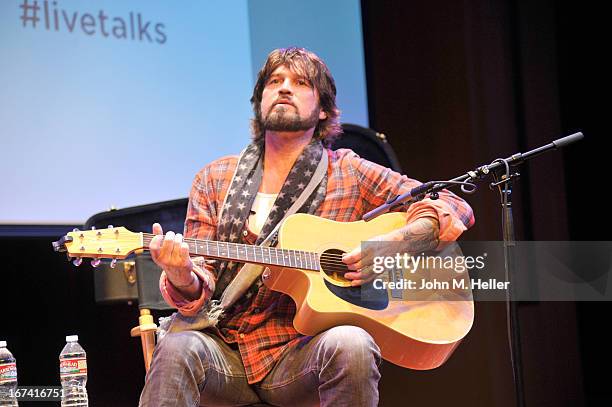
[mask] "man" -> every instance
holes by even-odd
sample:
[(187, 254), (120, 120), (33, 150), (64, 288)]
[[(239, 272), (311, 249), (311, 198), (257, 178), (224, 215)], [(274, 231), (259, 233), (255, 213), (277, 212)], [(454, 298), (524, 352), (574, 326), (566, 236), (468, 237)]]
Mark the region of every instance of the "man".
[[(141, 405), (248, 405), (262, 401), (274, 405), (377, 406), (380, 356), (379, 348), (367, 332), (355, 326), (338, 326), (312, 337), (300, 335), (291, 324), (296, 306), (288, 296), (268, 289), (259, 279), (236, 291), (232, 283), (242, 264), (189, 257), (189, 250), (181, 235), (168, 232), (163, 238), (161, 226), (155, 223), (152, 232), (157, 235), (150, 245), (152, 258), (163, 270), (160, 286), (165, 299), (185, 316), (193, 316), (221, 297), (223, 303), (228, 291), (239, 293), (239, 298), (223, 309), (222, 317), (202, 331), (191, 330), (169, 333), (158, 343), (141, 398)], [(324, 147), (340, 132), (334, 80), (323, 61), (309, 51), (298, 48), (273, 50), (259, 74), (251, 100), (254, 110), (253, 141), (239, 157), (224, 157), (208, 165), (196, 175), (191, 191), (184, 235), (191, 238), (260, 244), (274, 233), (274, 227), (295, 201), (305, 199), (301, 211), (340, 221), (357, 221), (365, 213), (389, 199), (416, 186), (418, 182), (360, 158), (350, 150), (332, 151)], [(436, 202), (427, 199), (411, 205), (406, 212), (406, 226), (375, 239), (383, 241), (402, 241), (412, 250), (435, 248), (439, 241), (454, 240), (474, 222), (471, 210), (465, 202), (449, 192), (442, 192)], [(372, 280), (372, 255), (357, 248), (342, 257), (351, 271), (345, 275), (355, 287)], [(321, 162), (327, 163), (323, 171), (316, 172)], [(313, 189), (306, 198), (301, 193), (309, 188)]]

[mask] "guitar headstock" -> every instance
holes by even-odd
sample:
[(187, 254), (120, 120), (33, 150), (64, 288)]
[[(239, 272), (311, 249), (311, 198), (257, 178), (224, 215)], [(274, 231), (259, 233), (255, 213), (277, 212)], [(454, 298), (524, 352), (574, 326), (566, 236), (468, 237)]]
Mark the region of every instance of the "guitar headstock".
[(85, 231), (81, 231), (76, 229), (61, 238), (57, 241), (52, 243), (53, 247), (56, 252), (66, 252), (68, 257), (72, 257), (76, 258), (75, 265), (80, 264), (81, 259), (85, 257), (94, 259), (91, 264), (96, 266), (101, 258), (114, 259), (123, 259), (135, 251), (144, 248), (143, 237), (142, 233), (134, 233), (123, 227), (114, 227), (110, 226), (106, 229), (94, 229)]

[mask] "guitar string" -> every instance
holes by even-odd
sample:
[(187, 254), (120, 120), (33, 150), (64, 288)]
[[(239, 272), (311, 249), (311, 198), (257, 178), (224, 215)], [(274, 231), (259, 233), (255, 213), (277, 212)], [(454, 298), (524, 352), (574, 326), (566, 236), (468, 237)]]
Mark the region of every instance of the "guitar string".
[[(224, 242), (212, 240), (203, 240), (204, 244), (233, 245), (237, 245), (249, 247), (259, 247), (247, 244), (237, 243)], [(322, 255), (340, 258), (344, 256), (340, 254), (322, 252), (324, 253), (311, 252), (296, 250), (298, 252), (316, 255)], [(156, 235), (151, 234), (142, 232), (143, 236), (145, 242), (150, 244), (151, 241)], [(184, 242), (197, 244), (199, 241), (198, 239), (190, 238), (184, 238), (183, 240)], [(281, 250), (285, 250), (289, 251), (294, 249), (273, 248), (269, 249)]]
[[(317, 257), (321, 257), (341, 259), (344, 255), (338, 254), (322, 252), (324, 253), (311, 252), (291, 249), (275, 248), (269, 248), (278, 251), (284, 251), (288, 252), (293, 251), (300, 255), (311, 255)], [(240, 247), (258, 247), (256, 246), (238, 243), (233, 243), (216, 241), (212, 240), (206, 240), (204, 244), (227, 245), (229, 250), (231, 250), (232, 245), (240, 246), (237, 249), (238, 251)], [(145, 243), (149, 244), (154, 236), (143, 233), (144, 241)], [(187, 243), (191, 243), (198, 244), (198, 240), (196, 239), (187, 238), (183, 240)]]
[[(285, 255), (296, 255), (301, 258), (304, 256), (311, 256), (324, 261), (332, 261), (341, 259), (344, 255), (322, 252), (324, 253), (311, 252), (298, 250), (277, 248), (270, 248), (276, 252), (280, 251), (285, 253)], [(210, 244), (221, 245), (227, 245), (228, 253), (234, 248), (239, 256), (240, 247), (245, 247), (245, 253), (248, 257), (248, 253), (246, 253), (247, 247), (257, 247), (257, 246), (235, 243), (230, 243), (214, 241), (205, 241), (207, 246)], [(155, 235), (143, 233), (143, 243), (149, 245)], [(183, 240), (188, 244), (190, 243), (199, 244), (196, 239), (187, 238)], [(277, 253), (276, 258), (280, 256)], [(304, 263), (307, 259), (303, 259)], [(280, 258), (285, 257), (281, 255)], [(290, 253), (292, 251), (295, 253)]]
[[(299, 256), (295, 259), (300, 259), (300, 262), (303, 267), (302, 262), (307, 263), (307, 259), (303, 259), (303, 255), (314, 257), (315, 260), (319, 260), (319, 269), (323, 268), (327, 272), (339, 272), (344, 273), (353, 271), (348, 269), (347, 265), (340, 260), (343, 256), (341, 254), (327, 253), (326, 252), (320, 253), (289, 249), (269, 248), (277, 251), (286, 252), (284, 256), (280, 255), (281, 259), (288, 255)], [(239, 254), (240, 247), (244, 246), (248, 261), (248, 254), (245, 249), (248, 247), (258, 247), (256, 246), (243, 244), (212, 241), (204, 241), (206, 245), (210, 244), (221, 245), (226, 244), (228, 254), (231, 255), (232, 249), (232, 245), (236, 252), (236, 255), (231, 257), (237, 257), (240, 261)], [(149, 245), (155, 236), (154, 234), (142, 233), (143, 237), (143, 243)], [(190, 243), (198, 244), (198, 239), (185, 238), (184, 241), (189, 244)], [(277, 256), (277, 263), (271, 262), (269, 263), (273, 264), (281, 265), (278, 261), (278, 253)], [(306, 269), (317, 270), (312, 268), (306, 267)], [(294, 254), (289, 252), (293, 250)], [(273, 258), (269, 255), (270, 260)], [(283, 261), (282, 265), (286, 265)]]
[[(220, 241), (210, 240), (202, 240), (206, 244), (221, 244), (238, 245), (250, 247), (259, 247), (257, 246), (239, 243), (224, 242)], [(146, 240), (149, 243), (156, 235), (145, 233), (143, 233), (143, 236)], [(200, 240), (192, 238), (184, 238), (183, 241), (188, 242), (194, 243), (198, 243)], [(320, 253), (330, 256), (342, 257), (342, 255), (331, 253), (322, 252), (324, 253)], [(272, 248), (270, 249), (283, 250), (294, 250), (292, 249)], [(315, 252), (311, 252), (301, 251), (305, 253), (319, 254)]]
[[(303, 254), (307, 255), (311, 255), (318, 259), (321, 266), (330, 271), (343, 272), (350, 271), (344, 263), (338, 261), (342, 256), (329, 253), (322, 253), (317, 257), (318, 253), (312, 252), (296, 251), (300, 258)], [(144, 242), (150, 244), (152, 237), (145, 234)], [(219, 244), (223, 245), (223, 242), (207, 241), (207, 243), (215, 244)], [(234, 247), (236, 254), (235, 258), (239, 256), (239, 247)], [(186, 239), (188, 243), (198, 243), (193, 239)], [(229, 245), (227, 252), (231, 255), (232, 249)], [(242, 245), (246, 247), (253, 247), (250, 245)], [(306, 262), (306, 258), (299, 262)], [(272, 262), (274, 264), (278, 264), (278, 259), (276, 263)], [(279, 249), (282, 250), (291, 250), (289, 249)], [(268, 257), (272, 259), (272, 256)]]
[[(294, 251), (293, 255), (298, 255), (300, 259), (300, 263), (304, 262), (307, 263), (307, 259), (301, 259), (304, 255), (318, 258), (320, 266), (331, 272), (350, 272), (346, 264), (338, 260), (344, 257), (340, 254), (326, 253), (325, 252), (320, 254), (315, 252), (298, 251)], [(245, 254), (248, 261), (248, 254), (246, 251), (246, 247), (250, 247), (253, 245), (247, 245), (234, 243), (234, 244), (227, 245), (227, 251), (231, 256), (232, 245), (236, 252), (236, 257), (239, 257), (240, 246), (245, 247)], [(143, 233), (143, 242), (149, 244), (155, 235)], [(186, 238), (184, 241), (189, 244), (190, 243), (198, 244), (197, 239)], [(224, 244), (224, 242), (210, 241), (206, 241), (206, 245), (210, 244), (214, 244), (218, 246)], [(289, 251), (292, 249), (282, 249), (272, 248), (276, 251)], [(280, 265), (278, 261), (279, 256), (277, 253), (277, 262), (271, 262), (271, 263)], [(286, 255), (290, 255), (293, 253), (286, 253)], [(272, 259), (271, 254), (268, 258)], [(237, 247), (234, 245), (241, 245)], [(280, 257), (283, 258), (282, 254)]]
[[(299, 255), (300, 259), (304, 255), (310, 255), (319, 261), (319, 265), (327, 271), (334, 272), (350, 272), (346, 264), (338, 260), (343, 256), (331, 253), (321, 253), (301, 251), (294, 251), (293, 255)], [(155, 235), (143, 233), (143, 243), (149, 245)], [(225, 242), (211, 241), (206, 241), (206, 245), (210, 244), (223, 245)], [(197, 239), (186, 238), (185, 240), (188, 244), (191, 243), (198, 244)], [(246, 252), (246, 247), (256, 247), (256, 246), (241, 244), (230, 244), (231, 245), (240, 245), (245, 247), (245, 254)], [(288, 252), (293, 249), (284, 249), (272, 248), (276, 251), (280, 250)], [(234, 246), (237, 258), (239, 254), (239, 247)], [(231, 255), (231, 246), (228, 246), (227, 252)], [(299, 262), (308, 262), (304, 259)], [(277, 263), (272, 264), (278, 264), (278, 254), (277, 256)], [(293, 253), (285, 253), (289, 255)]]
[[(319, 263), (320, 267), (325, 269), (325, 271), (346, 273), (351, 271), (344, 262), (338, 261), (342, 256), (329, 253), (320, 253)], [(300, 254), (300, 258), (302, 257), (301, 254), (314, 255), (315, 259), (318, 253), (312, 252), (296, 251), (302, 253), (294, 253), (296, 254)], [(145, 236), (145, 242), (150, 244), (151, 236)], [(236, 256), (231, 257), (239, 257), (239, 248), (236, 248)], [(193, 239), (186, 239), (189, 244), (189, 240), (194, 243), (197, 242)], [(228, 254), (231, 255), (231, 247), (228, 246)], [(207, 241), (210, 243), (218, 243), (223, 244), (223, 242)], [(277, 258), (277, 262), (271, 262), (269, 263), (280, 265)], [(308, 263), (305, 258), (303, 262)], [(243, 245), (249, 247), (252, 245)], [(289, 249), (280, 249), (283, 250), (291, 250)], [(307, 267), (305, 269), (313, 269)], [(238, 258), (240, 260), (244, 259)], [(301, 259), (300, 263), (302, 263)], [(285, 265), (283, 261), (283, 265)]]

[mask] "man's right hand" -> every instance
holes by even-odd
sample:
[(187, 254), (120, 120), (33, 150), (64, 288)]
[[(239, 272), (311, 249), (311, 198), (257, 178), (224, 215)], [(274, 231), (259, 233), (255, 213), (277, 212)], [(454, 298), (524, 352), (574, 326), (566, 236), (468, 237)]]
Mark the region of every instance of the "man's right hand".
[(181, 234), (176, 234), (170, 230), (164, 237), (161, 224), (155, 223), (152, 228), (153, 234), (157, 235), (152, 240), (149, 246), (152, 260), (165, 271), (168, 278), (173, 285), (179, 289), (188, 287), (194, 284), (195, 274), (192, 273), (194, 265), (189, 255), (189, 247), (187, 243), (183, 242), (183, 238)]

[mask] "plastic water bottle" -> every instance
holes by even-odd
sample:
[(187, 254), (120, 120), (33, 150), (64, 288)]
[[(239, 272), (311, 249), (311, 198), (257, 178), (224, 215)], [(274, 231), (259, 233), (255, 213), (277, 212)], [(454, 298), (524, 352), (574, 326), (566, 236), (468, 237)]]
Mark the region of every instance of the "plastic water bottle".
[(17, 385), (17, 376), (16, 361), (12, 353), (8, 350), (6, 341), (0, 341), (0, 406), (4, 407), (13, 406), (18, 406), (16, 397)]
[(86, 389), (87, 375), (87, 369), (86, 354), (84, 350), (78, 342), (78, 335), (66, 336), (66, 344), (59, 356), (60, 370), (60, 378), (63, 392), (61, 402), (61, 406), (88, 406), (88, 397)]

